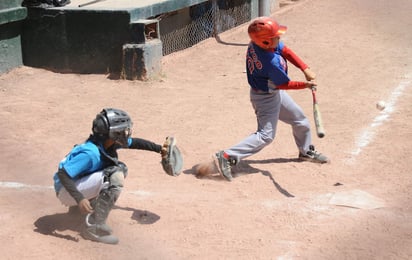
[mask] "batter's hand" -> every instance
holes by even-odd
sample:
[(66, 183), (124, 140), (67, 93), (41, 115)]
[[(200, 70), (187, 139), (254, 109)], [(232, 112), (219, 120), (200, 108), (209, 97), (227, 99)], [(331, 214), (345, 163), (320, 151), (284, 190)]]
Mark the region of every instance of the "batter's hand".
[(93, 211), (93, 209), (88, 199), (82, 199), (78, 204), (78, 206), (80, 210), (83, 214), (92, 213)]
[(312, 89), (313, 87), (317, 86), (316, 82), (312, 81), (308, 81), (307, 83), (306, 81), (306, 88)]
[(316, 74), (313, 72), (312, 72), (310, 68), (306, 68), (303, 72), (307, 81), (312, 81), (316, 79)]

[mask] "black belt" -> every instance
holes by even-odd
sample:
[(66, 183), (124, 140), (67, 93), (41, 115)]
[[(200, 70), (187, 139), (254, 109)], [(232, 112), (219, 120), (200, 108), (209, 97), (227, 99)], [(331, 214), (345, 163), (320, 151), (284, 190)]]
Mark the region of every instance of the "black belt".
[(250, 89), (254, 92), (254, 93), (262, 95), (269, 94), (271, 94), (269, 92), (253, 88)]

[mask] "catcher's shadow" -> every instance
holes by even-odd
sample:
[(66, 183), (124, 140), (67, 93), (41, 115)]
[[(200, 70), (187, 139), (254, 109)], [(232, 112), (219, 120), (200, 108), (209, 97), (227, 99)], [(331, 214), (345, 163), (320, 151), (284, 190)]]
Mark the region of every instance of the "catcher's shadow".
[(84, 220), (84, 216), (77, 214), (75, 215), (67, 213), (56, 213), (58, 214), (48, 215), (41, 217), (34, 222), (35, 227), (34, 231), (44, 235), (48, 235), (53, 236), (71, 241), (77, 242), (80, 240), (76, 237), (68, 234), (64, 234), (64, 232), (70, 230), (80, 234), (82, 226)]
[[(72, 231), (78, 234), (81, 233), (84, 223), (85, 219), (85, 215), (78, 213), (55, 213), (57, 214), (48, 215), (41, 217), (34, 222), (35, 227), (34, 232), (40, 233), (40, 234), (53, 236), (75, 242), (79, 242), (79, 238), (75, 236), (68, 234), (64, 234), (68, 231)], [(115, 209), (124, 210), (133, 212), (131, 218), (136, 221), (140, 224), (152, 224), (158, 221), (161, 217), (156, 214), (145, 210), (141, 210), (135, 209), (128, 207), (121, 207), (116, 205), (112, 208)]]
[(128, 207), (122, 207), (114, 205), (113, 209), (117, 209), (129, 211), (133, 211), (132, 212), (131, 220), (132, 219), (136, 221), (140, 224), (144, 224), (144, 225), (156, 223), (160, 218), (160, 216), (156, 214), (146, 210), (141, 210)]

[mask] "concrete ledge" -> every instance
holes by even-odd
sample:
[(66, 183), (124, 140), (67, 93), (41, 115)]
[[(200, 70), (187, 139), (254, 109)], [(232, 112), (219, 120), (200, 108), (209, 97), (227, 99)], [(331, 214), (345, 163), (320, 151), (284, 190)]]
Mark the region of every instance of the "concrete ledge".
[(161, 71), (162, 47), (161, 41), (158, 39), (148, 41), (143, 44), (127, 44), (123, 46), (123, 67), (121, 75), (121, 79), (134, 80), (140, 80), (145, 81), (156, 77), (160, 75)]
[(23, 20), (27, 17), (27, 9), (24, 7), (13, 7), (15, 8), (1, 9), (0, 12), (0, 25), (12, 22)]
[(23, 21), (27, 16), (27, 10), (25, 7), (21, 7), (21, 1), (17, 0), (1, 0), (0, 5), (0, 73), (8, 71), (16, 67), (23, 65), (22, 56), (21, 39), (20, 35), (21, 35)]

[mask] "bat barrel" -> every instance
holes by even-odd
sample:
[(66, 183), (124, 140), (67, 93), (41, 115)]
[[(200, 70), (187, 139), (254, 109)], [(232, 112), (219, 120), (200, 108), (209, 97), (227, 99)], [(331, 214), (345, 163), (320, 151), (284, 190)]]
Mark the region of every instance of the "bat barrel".
[(316, 88), (313, 87), (312, 89), (313, 103), (313, 112), (316, 129), (317, 135), (319, 138), (323, 138), (325, 136), (325, 132), (323, 127), (323, 123), (321, 115), (319, 106), (316, 99)]

